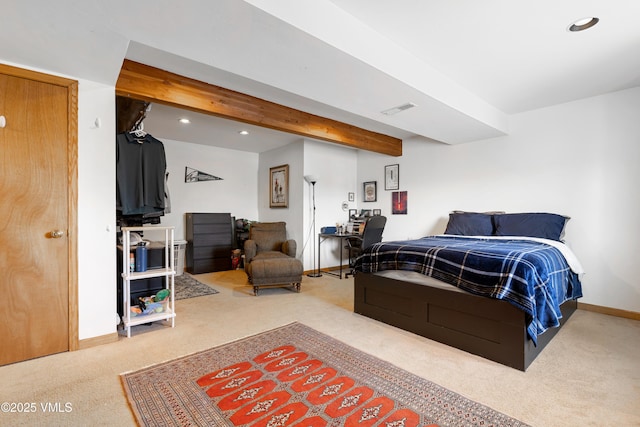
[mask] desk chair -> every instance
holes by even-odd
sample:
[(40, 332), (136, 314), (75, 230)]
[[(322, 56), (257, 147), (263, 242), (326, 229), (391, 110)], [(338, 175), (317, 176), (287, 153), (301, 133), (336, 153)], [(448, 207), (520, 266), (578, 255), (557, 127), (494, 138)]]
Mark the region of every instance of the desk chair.
[(347, 240), (347, 246), (344, 247), (349, 251), (349, 263), (351, 270), (344, 276), (347, 277), (354, 274), (355, 259), (361, 254), (362, 254), (363, 250), (376, 243), (381, 242), (384, 229), (387, 219), (385, 216), (373, 216), (368, 218), (364, 225), (364, 231), (361, 236), (355, 236)]

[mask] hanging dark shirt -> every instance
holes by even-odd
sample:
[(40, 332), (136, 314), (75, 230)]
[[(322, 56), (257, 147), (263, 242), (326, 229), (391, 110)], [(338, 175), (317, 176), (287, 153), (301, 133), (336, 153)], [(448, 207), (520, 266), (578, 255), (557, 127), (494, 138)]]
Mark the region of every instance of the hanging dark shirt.
[(117, 193), (116, 209), (121, 211), (122, 215), (163, 214), (165, 206), (165, 183), (166, 161), (164, 147), (161, 141), (148, 134), (142, 137), (137, 137), (132, 133), (125, 132), (117, 135), (116, 140), (117, 144), (116, 161)]

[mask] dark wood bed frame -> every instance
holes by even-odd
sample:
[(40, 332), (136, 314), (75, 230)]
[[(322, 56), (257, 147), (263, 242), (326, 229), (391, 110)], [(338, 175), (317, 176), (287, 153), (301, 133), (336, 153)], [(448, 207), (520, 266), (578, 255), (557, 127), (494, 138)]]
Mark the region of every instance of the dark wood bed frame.
[(387, 278), (373, 274), (357, 272), (354, 277), (355, 295), (354, 312), (366, 316), (502, 364), (525, 371), (537, 356), (557, 333), (562, 326), (577, 308), (577, 303), (574, 299), (566, 302), (561, 306), (562, 316), (560, 327), (549, 329), (538, 337), (538, 345), (534, 346), (533, 342), (527, 337), (525, 314), (507, 302), (474, 295), (469, 293), (458, 292)]

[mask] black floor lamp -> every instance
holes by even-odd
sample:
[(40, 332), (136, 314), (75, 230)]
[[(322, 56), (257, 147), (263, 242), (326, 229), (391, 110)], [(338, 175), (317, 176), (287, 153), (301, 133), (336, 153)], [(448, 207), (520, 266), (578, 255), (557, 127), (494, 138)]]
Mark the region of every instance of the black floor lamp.
[(312, 185), (312, 192), (313, 214), (312, 222), (313, 228), (313, 272), (306, 275), (309, 277), (321, 277), (322, 275), (319, 270), (319, 264), (316, 270), (316, 237), (317, 239), (316, 230), (316, 217), (315, 194), (315, 185), (317, 181), (316, 177), (312, 175), (303, 176), (306, 182)]

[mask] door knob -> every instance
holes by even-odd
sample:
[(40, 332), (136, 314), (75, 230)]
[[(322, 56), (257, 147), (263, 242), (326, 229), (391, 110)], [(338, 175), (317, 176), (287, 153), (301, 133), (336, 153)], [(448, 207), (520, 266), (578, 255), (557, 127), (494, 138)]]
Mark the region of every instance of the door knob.
[(60, 238), (64, 236), (64, 231), (60, 230), (54, 230), (50, 232), (51, 239), (52, 238)]

